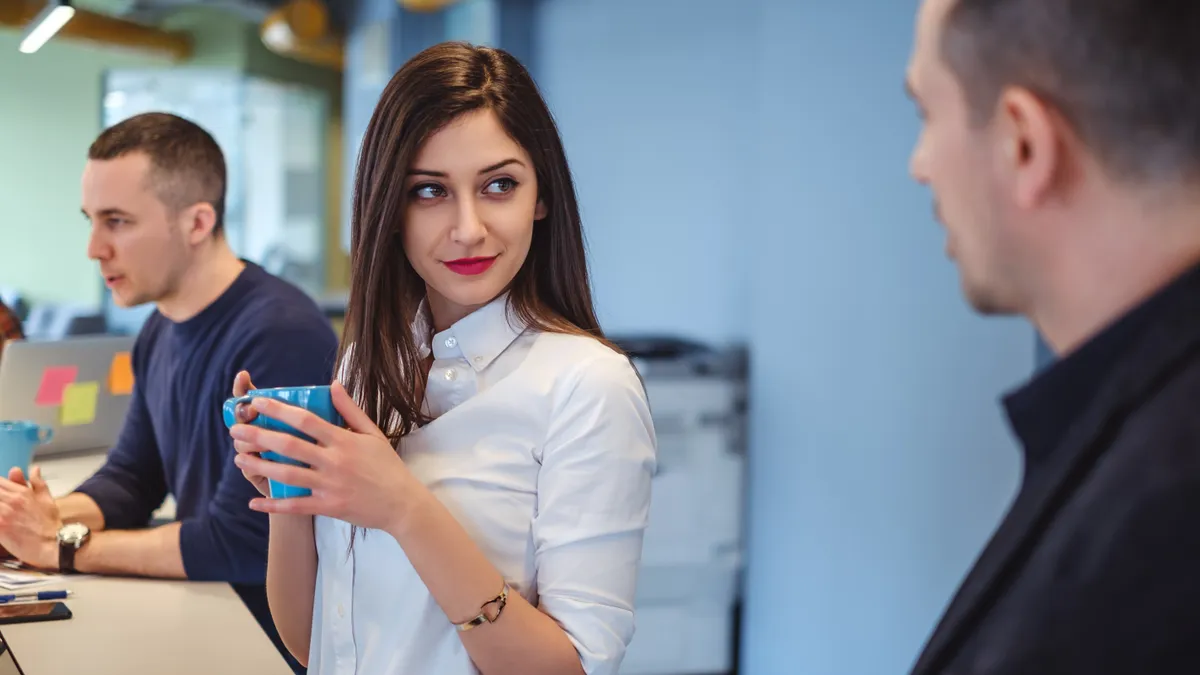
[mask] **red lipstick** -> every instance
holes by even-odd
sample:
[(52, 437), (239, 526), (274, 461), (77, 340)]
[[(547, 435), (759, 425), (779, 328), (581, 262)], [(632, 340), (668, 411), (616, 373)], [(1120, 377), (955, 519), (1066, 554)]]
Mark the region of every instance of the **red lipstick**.
[(459, 274), (467, 276), (472, 276), (481, 274), (489, 269), (495, 261), (496, 256), (489, 257), (479, 257), (465, 258), (447, 261), (443, 263), (446, 267)]

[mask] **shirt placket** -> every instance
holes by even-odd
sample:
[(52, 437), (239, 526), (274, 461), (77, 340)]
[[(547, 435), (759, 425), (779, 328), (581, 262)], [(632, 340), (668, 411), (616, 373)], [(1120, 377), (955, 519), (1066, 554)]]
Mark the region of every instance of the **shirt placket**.
[(453, 334), (448, 332), (436, 337), (440, 342), (434, 345), (435, 358), (427, 391), (427, 396), (436, 417), (459, 405), (476, 392), (477, 388), (475, 373), (465, 355), (458, 340)]
[[(355, 554), (352, 550), (349, 555), (339, 555), (335, 557), (337, 567), (331, 605), (333, 633), (335, 649), (335, 671), (340, 675), (352, 675), (356, 672), (357, 664), (356, 644), (353, 628), (353, 613), (355, 566)], [(346, 535), (344, 539), (348, 542), (350, 531), (350, 526), (339, 522), (339, 529)]]

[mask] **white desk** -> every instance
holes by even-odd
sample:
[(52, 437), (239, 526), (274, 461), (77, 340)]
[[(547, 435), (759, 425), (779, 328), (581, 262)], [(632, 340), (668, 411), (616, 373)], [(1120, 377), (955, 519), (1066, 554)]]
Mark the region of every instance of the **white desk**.
[(291, 675), (292, 671), (229, 584), (94, 577), (80, 577), (67, 580), (66, 586), (75, 593), (66, 602), (74, 616), (68, 620), (0, 626), (0, 630), (25, 675), (143, 675), (159, 674), (184, 675)]
[[(46, 590), (64, 586), (75, 593), (66, 602), (74, 616), (69, 620), (0, 626), (0, 631), (26, 675), (144, 675), (156, 674), (189, 675), (292, 675), (290, 668), (229, 584), (81, 576), (68, 578), (64, 585), (45, 585)], [(54, 495), (60, 496), (69, 492), (103, 463), (104, 453), (90, 455), (37, 459)], [(173, 517), (173, 504), (169, 503), (158, 514)]]

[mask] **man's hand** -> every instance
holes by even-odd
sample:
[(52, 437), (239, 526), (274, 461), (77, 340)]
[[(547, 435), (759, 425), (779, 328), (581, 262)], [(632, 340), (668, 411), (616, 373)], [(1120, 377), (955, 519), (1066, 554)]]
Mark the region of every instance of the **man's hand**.
[(33, 467), (28, 483), (20, 468), (11, 468), (7, 480), (0, 477), (0, 545), (18, 559), (27, 564), (41, 569), (58, 569), (58, 553), (57, 532), (63, 526), (57, 505), (41, 475), (40, 467)]

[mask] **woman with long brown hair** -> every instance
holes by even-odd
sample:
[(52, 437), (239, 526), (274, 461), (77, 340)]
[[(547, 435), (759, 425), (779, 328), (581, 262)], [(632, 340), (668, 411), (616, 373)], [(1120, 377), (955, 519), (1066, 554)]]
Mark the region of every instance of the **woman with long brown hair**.
[[(340, 428), (297, 408), (259, 397), (253, 409), (305, 432), (315, 443), (242, 423), (232, 427), (239, 467), (264, 495), (250, 506), (272, 514), (267, 590), (274, 618), (287, 647), (315, 673), (475, 675), (616, 674), (633, 632), (633, 600), (655, 462), (655, 437), (644, 390), (629, 360), (604, 339), (593, 310), (579, 212), (563, 146), (549, 111), (524, 67), (502, 50), (447, 43), (423, 51), (397, 72), (382, 95), (363, 139), (355, 187), (350, 300), (334, 402), (349, 427)], [(311, 497), (267, 499), (266, 478), (312, 489)], [(271, 463), (257, 456), (269, 449), (306, 464)], [(234, 386), (239, 394), (252, 386), (244, 372)]]

